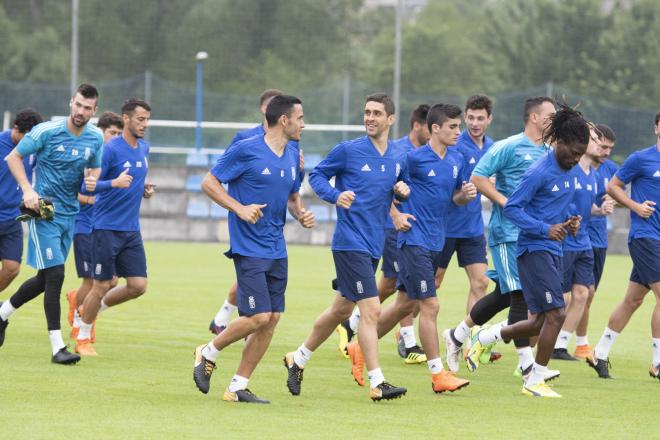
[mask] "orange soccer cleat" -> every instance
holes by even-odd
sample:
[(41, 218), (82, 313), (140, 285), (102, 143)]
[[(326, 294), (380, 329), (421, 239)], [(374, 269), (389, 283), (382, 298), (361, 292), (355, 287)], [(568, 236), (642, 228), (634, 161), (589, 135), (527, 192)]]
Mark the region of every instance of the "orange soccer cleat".
[(347, 346), (347, 351), (351, 360), (352, 364), (351, 372), (354, 378), (358, 385), (364, 386), (365, 382), (364, 375), (365, 361), (364, 356), (358, 342), (352, 340)]
[(91, 343), (90, 339), (86, 339), (82, 340), (76, 340), (75, 352), (83, 356), (96, 356), (98, 355)]
[(443, 369), (440, 373), (432, 375), (432, 388), (435, 393), (441, 393), (447, 391), (453, 392), (458, 390), (469, 385), (470, 382), (467, 380), (455, 377), (454, 373)]

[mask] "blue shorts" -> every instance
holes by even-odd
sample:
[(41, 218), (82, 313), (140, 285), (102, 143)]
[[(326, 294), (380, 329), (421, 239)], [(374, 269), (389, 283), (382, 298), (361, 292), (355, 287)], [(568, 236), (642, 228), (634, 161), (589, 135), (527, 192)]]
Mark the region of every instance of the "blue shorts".
[(651, 238), (637, 238), (630, 241), (628, 245), (631, 258), (633, 262), (633, 268), (630, 277), (630, 281), (647, 286), (660, 281), (660, 240), (656, 240)]
[(582, 251), (564, 251), (562, 259), (563, 275), (563, 288), (564, 292), (570, 292), (573, 285), (575, 284), (588, 287), (595, 284), (594, 271), (594, 257), (592, 249)]
[(529, 311), (535, 314), (557, 309), (564, 308), (564, 304), (562, 282), (562, 258), (547, 251), (535, 251), (533, 252), (525, 252), (517, 259), (524, 298), (528, 306)]
[(285, 308), (285, 294), (288, 278), (288, 258), (270, 259), (233, 254), (231, 258), (233, 259), (237, 277), (237, 305), (240, 316), (252, 316), (257, 314), (274, 312), (281, 313)]
[(73, 246), (76, 270), (78, 278), (92, 278), (92, 234), (79, 233), (74, 235)]
[(27, 263), (31, 266), (39, 270), (65, 264), (73, 239), (75, 220), (75, 216), (61, 216), (55, 215), (54, 219), (50, 221), (42, 220), (28, 220), (28, 238)]
[(420, 246), (403, 245), (399, 250), (399, 258), (401, 262), (401, 266), (400, 281), (406, 289), (399, 289), (405, 292), (410, 300), (421, 300), (436, 296), (435, 279), (435, 273), (440, 266), (441, 252), (437, 251), (432, 251)]
[(484, 235), (479, 236), (467, 238), (453, 238), (447, 237), (443, 248), (440, 255), (439, 266), (445, 270), (448, 266), (455, 251), (458, 256), (458, 262), (459, 268), (478, 263), (487, 264), (487, 260), (486, 241)]
[(92, 276), (94, 280), (109, 281), (116, 275), (120, 277), (147, 277), (146, 256), (140, 231), (127, 231), (93, 230), (92, 235), (92, 253), (93, 271)]
[(594, 278), (594, 282), (596, 289), (597, 289), (603, 274), (607, 251), (607, 248), (598, 248), (594, 247), (592, 250), (594, 258), (593, 272)]
[[(504, 294), (515, 291), (522, 290), (518, 269), (517, 258), (517, 242), (504, 242), (490, 247), (493, 264), (497, 273), (497, 281), (499, 282), (501, 293)], [(489, 278), (494, 279), (490, 275)]]
[(12, 260), (20, 263), (21, 261), (23, 250), (23, 230), (20, 222), (14, 220), (10, 220), (5, 222), (0, 222), (0, 260)]
[(381, 269), (385, 278), (398, 278), (400, 267), (398, 259), (397, 238), (398, 232), (394, 229), (385, 229), (385, 239)]
[(374, 276), (378, 265), (378, 259), (372, 258), (370, 254), (366, 252), (354, 251), (333, 251), (333, 258), (337, 275), (336, 282), (333, 282), (340, 294), (350, 301), (355, 302), (365, 299), (378, 296), (376, 281)]

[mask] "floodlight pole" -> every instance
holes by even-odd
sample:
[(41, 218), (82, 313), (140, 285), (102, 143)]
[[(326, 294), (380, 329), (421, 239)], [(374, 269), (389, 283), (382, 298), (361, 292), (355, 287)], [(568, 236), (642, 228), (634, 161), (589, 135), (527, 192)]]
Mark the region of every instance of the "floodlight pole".
[(197, 75), (196, 98), (196, 117), (195, 140), (195, 148), (198, 153), (201, 148), (202, 144), (202, 133), (203, 105), (202, 97), (203, 95), (203, 61), (208, 58), (208, 52), (201, 51), (196, 54), (197, 66)]
[(395, 19), (395, 43), (394, 66), (393, 102), (394, 102), (397, 115), (393, 129), (393, 134), (394, 138), (399, 138), (399, 122), (401, 113), (400, 104), (400, 92), (401, 70), (401, 22), (404, 3), (404, 0), (397, 0)]
[(73, 96), (78, 84), (79, 49), (78, 30), (79, 0), (72, 0), (72, 11), (71, 34), (71, 61), (70, 86), (71, 96)]

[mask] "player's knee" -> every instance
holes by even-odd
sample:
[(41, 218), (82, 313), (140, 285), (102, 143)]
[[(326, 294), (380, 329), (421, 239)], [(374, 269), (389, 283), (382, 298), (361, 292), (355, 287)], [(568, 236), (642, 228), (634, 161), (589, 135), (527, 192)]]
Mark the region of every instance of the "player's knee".
[(573, 290), (571, 294), (572, 296), (572, 301), (574, 301), (577, 303), (582, 304), (586, 303), (587, 300), (589, 295), (589, 290), (587, 287), (583, 286), (577, 286)]
[(380, 316), (381, 312), (381, 307), (369, 307), (365, 310), (361, 310), (360, 315), (360, 320), (365, 323), (376, 324)]
[(45, 282), (48, 284), (52, 283), (56, 285), (62, 285), (64, 281), (65, 274), (64, 265), (56, 266), (40, 270), (43, 272)]
[(271, 321), (272, 313), (268, 312), (266, 313), (259, 313), (250, 317), (250, 320), (255, 328), (261, 328), (268, 325)]
[(439, 303), (436, 299), (435, 301), (431, 300), (427, 300), (419, 302), (419, 311), (421, 315), (426, 317), (433, 316), (437, 316), (439, 312)]
[(550, 325), (557, 327), (561, 327), (565, 321), (566, 315), (564, 309), (556, 309), (546, 313), (545, 320)]
[(489, 279), (483, 274), (471, 280), (471, 286), (473, 291), (485, 293), (488, 287), (489, 281)]
[(127, 282), (127, 286), (130, 292), (131, 297), (134, 299), (139, 297), (146, 293), (147, 287), (147, 278), (139, 278), (137, 279), (132, 279)]
[(2, 269), (0, 273), (3, 279), (5, 279), (7, 284), (14, 280), (18, 275), (20, 271), (20, 264), (16, 262), (10, 261), (12, 262), (6, 261), (2, 264)]
[(117, 276), (113, 276), (113, 277), (110, 281), (109, 288), (113, 288), (117, 286), (118, 284), (118, 278)]

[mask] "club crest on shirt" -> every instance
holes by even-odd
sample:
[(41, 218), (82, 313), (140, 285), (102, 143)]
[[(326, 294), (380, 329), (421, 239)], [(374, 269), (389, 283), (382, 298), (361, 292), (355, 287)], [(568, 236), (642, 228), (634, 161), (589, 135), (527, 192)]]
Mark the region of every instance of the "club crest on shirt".
[(294, 166), (291, 166), (290, 171), (291, 169), (291, 176), (292, 180), (295, 180), (296, 176), (296, 171)]
[(282, 170), (284, 169), (280, 170), (280, 177), (282, 177), (283, 179), (284, 175), (284, 170)]
[(399, 163), (397, 161), (395, 169), (395, 173), (396, 177), (398, 177), (400, 173), (401, 169), (401, 167)]
[(91, 154), (91, 151), (89, 147), (87, 147), (85, 148), (84, 159), (87, 160), (88, 160)]
[(453, 177), (455, 180), (458, 176), (458, 168), (455, 164), (453, 167)]

